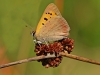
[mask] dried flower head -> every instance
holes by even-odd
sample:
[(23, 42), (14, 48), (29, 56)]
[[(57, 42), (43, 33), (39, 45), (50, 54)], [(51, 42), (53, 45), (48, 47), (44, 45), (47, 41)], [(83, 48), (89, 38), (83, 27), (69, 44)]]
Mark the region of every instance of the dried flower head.
[[(66, 52), (67, 50), (68, 53), (72, 52), (73, 47), (74, 48), (73, 44), (74, 42), (75, 41), (69, 38), (64, 38), (64, 39), (57, 41), (54, 42), (47, 45), (45, 44), (39, 44), (37, 43), (35, 47), (35, 50), (33, 51), (35, 51), (37, 56), (43, 55), (54, 54), (55, 52), (55, 55), (59, 54), (59, 52)], [(43, 63), (41, 64), (47, 68), (50, 67), (56, 67), (60, 64), (62, 60), (62, 56), (57, 57), (53, 58), (42, 59), (38, 61)]]

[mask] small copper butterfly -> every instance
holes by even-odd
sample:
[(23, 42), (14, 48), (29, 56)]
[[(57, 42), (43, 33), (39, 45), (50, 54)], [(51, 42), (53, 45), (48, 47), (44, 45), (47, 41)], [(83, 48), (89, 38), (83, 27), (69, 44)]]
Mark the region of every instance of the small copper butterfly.
[(50, 3), (46, 8), (37, 26), (36, 31), (32, 33), (33, 36), (35, 40), (33, 40), (39, 43), (47, 42), (60, 40), (64, 38), (67, 38), (69, 34), (70, 28), (67, 22), (62, 16), (59, 11), (57, 7), (54, 3)]

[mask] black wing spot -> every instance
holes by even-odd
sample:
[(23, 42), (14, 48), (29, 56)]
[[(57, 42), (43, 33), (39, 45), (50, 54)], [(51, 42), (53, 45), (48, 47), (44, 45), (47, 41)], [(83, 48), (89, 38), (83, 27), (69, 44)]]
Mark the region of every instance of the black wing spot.
[(45, 18), (43, 19), (47, 21), (49, 19)]
[(57, 15), (57, 13), (54, 14)]
[(49, 14), (52, 15), (52, 13)]
[(52, 13), (48, 12), (48, 14), (52, 15)]
[(47, 13), (46, 12), (46, 14), (47, 14)]
[(48, 14), (50, 14), (49, 11)]
[(44, 23), (41, 24), (44, 25)]
[(50, 18), (51, 18), (51, 17), (50, 16)]

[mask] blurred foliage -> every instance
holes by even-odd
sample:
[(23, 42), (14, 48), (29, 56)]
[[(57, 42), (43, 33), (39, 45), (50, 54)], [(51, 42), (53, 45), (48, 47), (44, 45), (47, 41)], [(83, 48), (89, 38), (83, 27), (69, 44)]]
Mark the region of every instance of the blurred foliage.
[[(52, 2), (56, 4), (59, 8), (62, 13), (63, 17), (66, 19), (69, 24), (71, 28), (70, 34), (69, 38), (70, 37), (75, 40), (75, 47), (72, 53), (78, 55), (93, 59), (100, 61), (99, 56), (100, 58), (100, 50), (99, 52), (100, 46), (100, 21), (100, 1), (98, 0), (54, 0), (10, 0), (0, 0), (0, 64), (8, 63), (10, 62), (35, 56), (34, 49), (34, 45), (32, 36), (30, 35), (30, 31), (35, 30), (37, 24), (44, 10), (48, 4)], [(42, 66), (41, 63), (36, 62), (32, 62), (19, 65), (3, 69), (0, 70), (0, 75), (44, 75), (88, 75), (93, 75), (97, 74), (99, 75), (100, 73), (99, 71), (100, 67), (82, 62), (77, 61), (70, 59), (64, 58), (61, 64), (56, 68), (51, 68), (47, 69)], [(28, 27), (24, 27), (27, 25)], [(31, 25), (32, 28), (30, 28)]]

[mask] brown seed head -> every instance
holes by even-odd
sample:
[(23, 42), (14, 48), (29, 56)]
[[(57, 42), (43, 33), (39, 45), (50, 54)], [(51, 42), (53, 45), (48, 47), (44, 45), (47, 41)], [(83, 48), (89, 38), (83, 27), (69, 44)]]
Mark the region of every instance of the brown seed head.
[[(47, 55), (48, 53), (52, 54), (55, 53), (55, 55), (59, 54), (59, 52), (63, 52), (67, 51), (69, 53), (73, 51), (71, 50), (75, 47), (73, 46), (74, 40), (69, 38), (66, 38), (58, 41), (56, 41), (47, 45), (45, 44), (36, 44), (35, 48), (34, 52), (35, 51), (37, 56), (43, 55)], [(43, 63), (41, 64), (47, 68), (50, 67), (56, 67), (60, 64), (62, 60), (62, 56), (60, 56), (58, 57), (52, 58), (42, 59), (38, 61)]]

